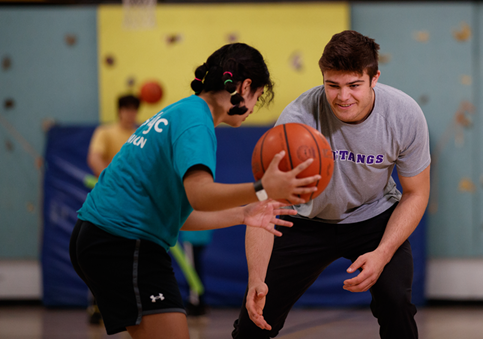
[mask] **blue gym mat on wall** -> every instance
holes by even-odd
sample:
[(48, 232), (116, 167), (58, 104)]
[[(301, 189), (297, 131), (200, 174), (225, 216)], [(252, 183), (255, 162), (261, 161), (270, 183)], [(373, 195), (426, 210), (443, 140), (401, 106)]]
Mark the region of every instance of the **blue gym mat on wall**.
[[(76, 211), (81, 207), (89, 190), (83, 183), (85, 176), (92, 173), (86, 164), (87, 150), (91, 136), (96, 126), (55, 126), (49, 131), (45, 155), (46, 167), (44, 181), (44, 226), (41, 257), (43, 286), (43, 304), (50, 307), (86, 307), (88, 303), (87, 288), (71, 266), (68, 250), (70, 236), (76, 220)], [(245, 226), (237, 226), (215, 231), (213, 237), (204, 254), (206, 301), (210, 306), (225, 307), (239, 307), (242, 303), (247, 281), (247, 271), (244, 250), (244, 240)], [(219, 127), (216, 131), (218, 142), (216, 182), (228, 183), (253, 182), (251, 170), (251, 152), (259, 138), (269, 127), (249, 127), (237, 128)], [(323, 307), (368, 305), (371, 298), (370, 293), (351, 293), (342, 289), (343, 281), (350, 276), (344, 271), (351, 264), (348, 260), (340, 259), (327, 268), (318, 279), (301, 298), (295, 306)], [(419, 305), (424, 304), (425, 250), (425, 218), (410, 238), (413, 250), (414, 264), (413, 302)], [(187, 296), (188, 290), (187, 284), (178, 266), (174, 264), (174, 268), (183, 296)]]

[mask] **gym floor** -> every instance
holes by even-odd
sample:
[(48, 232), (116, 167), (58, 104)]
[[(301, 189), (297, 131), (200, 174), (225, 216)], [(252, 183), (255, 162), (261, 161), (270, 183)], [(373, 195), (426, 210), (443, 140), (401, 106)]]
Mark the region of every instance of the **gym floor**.
[[(108, 339), (130, 339), (129, 335), (125, 332), (109, 337), (102, 326), (88, 325), (86, 310), (79, 309), (48, 309), (38, 304), (0, 303), (0, 339)], [(283, 329), (277, 339), (283, 339), (378, 339), (378, 325), (368, 308), (350, 309), (343, 309), (294, 309), (289, 316)], [(483, 303), (439, 303), (419, 308), (417, 316), (420, 338), (427, 339), (483, 339)], [(227, 339), (231, 337), (232, 324), (238, 313), (238, 309), (211, 309), (207, 315), (202, 317), (188, 317), (191, 339)]]

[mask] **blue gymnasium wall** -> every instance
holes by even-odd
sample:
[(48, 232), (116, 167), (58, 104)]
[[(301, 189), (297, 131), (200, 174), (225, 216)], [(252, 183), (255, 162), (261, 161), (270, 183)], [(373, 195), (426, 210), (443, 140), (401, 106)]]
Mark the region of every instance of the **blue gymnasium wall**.
[[(483, 242), (480, 174), (481, 168), (482, 123), (479, 115), (481, 79), (482, 29), (483, 20), (481, 4), (473, 2), (458, 2), (388, 3), (352, 3), (352, 28), (375, 38), (381, 45), (381, 82), (400, 88), (415, 98), (423, 108), (429, 124), (433, 157), (431, 207), (428, 213), (427, 245), (430, 258), (474, 257), (483, 255)], [(0, 230), (0, 260), (13, 259), (39, 259), (42, 224), (42, 169), (37, 168), (36, 157), (44, 155), (46, 140), (43, 124), (53, 119), (61, 124), (94, 124), (98, 122), (97, 50), (96, 39), (96, 7), (0, 7), (0, 14), (0, 120), (0, 215), (2, 219)], [(227, 242), (240, 237), (239, 233), (223, 230), (216, 232), (214, 241)], [(66, 44), (66, 34), (76, 35), (76, 45)], [(11, 58), (11, 67), (7, 69), (2, 65), (6, 57)], [(9, 108), (3, 104), (11, 97), (16, 104)], [(470, 108), (465, 103), (476, 105), (475, 111)], [(470, 38), (461, 40), (467, 33), (469, 28)], [(237, 227), (234, 232), (244, 232)]]
[(461, 1), (444, 3), (427, 2), (415, 3), (388, 3), (354, 4), (352, 8), (352, 28), (372, 37), (381, 45), (380, 82), (394, 86), (409, 94), (420, 104), (427, 119), (431, 141), (432, 165), (431, 171), (432, 181), (431, 196), (428, 212), (428, 255), (432, 258), (474, 258), (483, 256), (482, 199), (482, 131), (481, 108), (482, 98), (480, 94), (482, 78), (481, 70), (483, 41), (481, 28), (483, 23), (482, 3)]

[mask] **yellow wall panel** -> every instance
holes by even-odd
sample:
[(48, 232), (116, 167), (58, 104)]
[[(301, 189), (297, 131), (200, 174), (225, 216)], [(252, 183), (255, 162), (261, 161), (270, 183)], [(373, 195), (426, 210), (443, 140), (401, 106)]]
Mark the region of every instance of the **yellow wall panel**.
[[(167, 105), (193, 93), (190, 87), (195, 68), (204, 62), (209, 55), (223, 45), (234, 41), (246, 43), (256, 48), (264, 55), (275, 84), (275, 100), (272, 105), (257, 110), (246, 121), (245, 125), (265, 125), (272, 124), (286, 105), (307, 89), (322, 83), (322, 77), (317, 64), (325, 45), (333, 34), (349, 28), (349, 5), (341, 3), (305, 4), (231, 4), (173, 5), (163, 4), (156, 7), (156, 24), (155, 28), (134, 30), (123, 27), (124, 9), (119, 5), (101, 5), (98, 11), (100, 95), (100, 118), (102, 122), (114, 121), (116, 114), (116, 100), (119, 95), (129, 93), (137, 94), (143, 81), (158, 80), (164, 88), (164, 95), (161, 101), (155, 104), (145, 104), (141, 107), (139, 121), (144, 121)], [(112, 58), (113, 64), (105, 62), (108, 57)]]

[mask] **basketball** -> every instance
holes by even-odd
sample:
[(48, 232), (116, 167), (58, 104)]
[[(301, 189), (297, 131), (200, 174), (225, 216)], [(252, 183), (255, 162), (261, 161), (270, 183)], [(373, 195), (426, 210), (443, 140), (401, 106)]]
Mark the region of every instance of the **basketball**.
[(158, 82), (154, 81), (150, 81), (143, 84), (141, 88), (140, 95), (141, 100), (148, 103), (152, 104), (157, 102), (161, 99), (163, 95), (163, 91), (161, 86)]
[[(271, 162), (274, 156), (283, 150), (286, 151), (284, 158), (280, 161), (279, 168), (282, 171), (290, 171), (306, 160), (310, 158), (314, 159), (310, 166), (300, 173), (296, 178), (303, 178), (319, 174), (322, 178), (308, 186), (317, 186), (317, 191), (299, 196), (307, 202), (313, 199), (322, 193), (329, 183), (332, 176), (334, 164), (331, 147), (325, 137), (317, 130), (307, 125), (299, 123), (288, 123), (273, 127), (262, 135), (258, 141), (253, 151), (252, 158), (252, 170), (256, 181), (260, 180)], [(292, 203), (284, 200), (284, 202)]]

